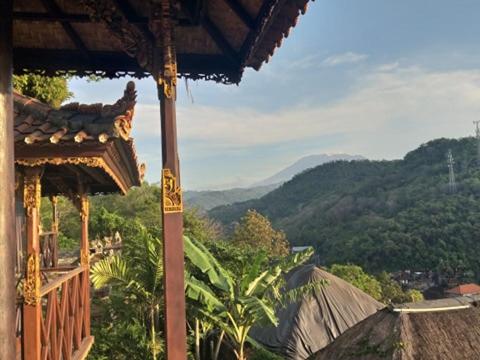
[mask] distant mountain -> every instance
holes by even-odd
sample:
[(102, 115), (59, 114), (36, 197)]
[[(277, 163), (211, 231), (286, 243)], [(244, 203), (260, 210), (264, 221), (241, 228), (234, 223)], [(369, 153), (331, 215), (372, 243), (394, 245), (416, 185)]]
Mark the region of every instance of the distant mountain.
[[(386, 161), (340, 161), (328, 163), (303, 172), (273, 191), (258, 199), (212, 209), (208, 215), (223, 223), (227, 229), (250, 209), (254, 209), (269, 218), (275, 227), (284, 230), (292, 245), (314, 245), (324, 264), (341, 263), (357, 264), (373, 272), (385, 270), (394, 271), (406, 269), (443, 271), (452, 274), (465, 274), (471, 280), (480, 280), (480, 167), (477, 162), (477, 141), (473, 138), (458, 139), (441, 139), (430, 142), (407, 154), (402, 160)], [(451, 149), (455, 162), (456, 192), (450, 191), (447, 154)]]
[(202, 210), (209, 210), (215, 207), (241, 202), (262, 197), (263, 196), (277, 187), (279, 185), (276, 184), (272, 185), (260, 186), (249, 188), (238, 188), (225, 190), (211, 191), (184, 191), (184, 198), (186, 206), (198, 208)]
[(342, 154), (328, 155), (322, 154), (320, 155), (313, 155), (302, 158), (293, 164), (274, 175), (264, 180), (254, 184), (250, 187), (219, 190), (185, 191), (184, 196), (186, 205), (190, 207), (194, 207), (207, 211), (216, 207), (260, 198), (276, 188), (286, 181), (290, 180), (294, 176), (308, 169), (319, 165), (325, 163), (342, 160), (364, 160), (362, 156)]
[(291, 179), (296, 175), (308, 169), (330, 162), (342, 160), (366, 160), (363, 156), (358, 155), (338, 154), (334, 154), (330, 155), (326, 154), (320, 154), (318, 155), (312, 155), (304, 157), (300, 159), (293, 164), (273, 175), (252, 185), (255, 186), (262, 186), (276, 184), (280, 184), (285, 182)]

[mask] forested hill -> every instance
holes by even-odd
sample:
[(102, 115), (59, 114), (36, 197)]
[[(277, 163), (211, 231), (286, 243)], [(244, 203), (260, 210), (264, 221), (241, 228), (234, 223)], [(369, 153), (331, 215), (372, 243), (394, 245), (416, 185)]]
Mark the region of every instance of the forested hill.
[[(476, 160), (477, 149), (475, 138), (465, 138), (459, 140), (441, 139), (430, 142), (407, 154), (403, 160), (389, 161), (342, 161), (325, 164), (305, 172), (260, 199), (217, 208), (210, 211), (211, 217), (219, 220), (227, 226), (241, 217), (247, 209), (254, 209), (270, 218), (274, 225), (284, 230), (292, 244), (301, 245), (310, 244), (316, 246), (321, 257), (327, 263), (356, 263), (371, 271), (410, 269), (472, 270), (480, 278), (480, 170)], [(450, 149), (454, 157), (457, 191), (453, 194), (449, 193), (447, 155)]]

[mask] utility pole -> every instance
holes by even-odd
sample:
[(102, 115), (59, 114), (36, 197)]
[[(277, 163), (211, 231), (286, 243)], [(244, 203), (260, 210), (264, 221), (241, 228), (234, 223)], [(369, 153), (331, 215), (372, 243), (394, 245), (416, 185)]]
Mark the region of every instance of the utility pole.
[(449, 150), (447, 154), (447, 160), (449, 171), (449, 189), (450, 193), (455, 193), (456, 191), (456, 184), (454, 170), (454, 160), (451, 149)]
[(480, 167), (480, 125), (480, 121), (473, 121), (473, 125), (474, 124), (476, 128), (475, 130), (475, 134), (477, 141), (477, 163)]

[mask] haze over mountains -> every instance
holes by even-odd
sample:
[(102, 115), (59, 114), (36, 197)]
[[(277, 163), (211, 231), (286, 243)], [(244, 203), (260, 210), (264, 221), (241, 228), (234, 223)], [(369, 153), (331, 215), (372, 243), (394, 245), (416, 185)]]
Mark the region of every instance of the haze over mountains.
[[(477, 161), (477, 141), (473, 138), (457, 139), (439, 139), (423, 145), (406, 155), (403, 160), (385, 161), (340, 161), (324, 164), (303, 172), (273, 191), (258, 199), (212, 209), (208, 215), (224, 224), (227, 229), (251, 208), (268, 217), (276, 228), (284, 230), (292, 245), (314, 245), (324, 263), (350, 263), (360, 265), (370, 271), (395, 271), (404, 269), (459, 271), (471, 274), (473, 279), (480, 279), (480, 166)], [(456, 192), (450, 191), (447, 156), (451, 149), (455, 162)]]
[(308, 169), (330, 162), (342, 160), (350, 161), (353, 160), (365, 160), (366, 158), (362, 156), (358, 155), (338, 154), (319, 154), (317, 155), (312, 155), (304, 157), (300, 159), (293, 164), (273, 175), (263, 180), (253, 184), (253, 186), (260, 186), (276, 184), (280, 185), (281, 184), (292, 179), (296, 175)]
[(209, 210), (215, 207), (256, 199), (261, 197), (278, 187), (298, 174), (306, 170), (328, 162), (343, 160), (364, 160), (365, 158), (359, 155), (337, 154), (321, 154), (307, 156), (300, 159), (293, 164), (273, 175), (246, 188), (236, 188), (224, 190), (184, 191), (184, 196), (187, 206), (196, 207), (202, 210)]

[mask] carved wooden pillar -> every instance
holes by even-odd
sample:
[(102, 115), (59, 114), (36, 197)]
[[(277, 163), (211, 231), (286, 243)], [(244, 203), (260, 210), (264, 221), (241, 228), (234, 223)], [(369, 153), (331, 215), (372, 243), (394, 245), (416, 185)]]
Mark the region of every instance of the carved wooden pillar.
[(39, 215), (41, 200), (41, 188), (40, 181), (43, 168), (37, 167), (25, 169), (24, 186), (24, 205), (26, 212), (27, 261), (24, 288), (23, 323), (23, 339), (25, 360), (39, 360), (41, 353), (41, 312), (40, 289), (41, 284), (40, 273)]
[(175, 103), (176, 99), (177, 66), (173, 35), (173, 24), (171, 20), (170, 1), (162, 0), (157, 2), (157, 6), (152, 23), (152, 27), (158, 42), (154, 51), (154, 76), (157, 82), (159, 100), (161, 107), (161, 127), (163, 164), (162, 177), (162, 209), (163, 231), (164, 280), (165, 302), (165, 325), (167, 360), (186, 360), (186, 325), (184, 279), (183, 219), (183, 211), (182, 194), (180, 186), (180, 173), (177, 146), (176, 115)]
[(16, 297), (14, 272), (15, 266), (15, 237), (14, 156), (13, 133), (12, 64), (12, 36), (13, 0), (1, 0), (0, 5), (0, 136), (0, 172), (1, 176), (0, 187), (0, 358), (7, 360), (15, 359), (15, 301)]
[(56, 196), (51, 196), (50, 199), (52, 206), (52, 224), (51, 228), (52, 236), (52, 240), (53, 244), (52, 249), (52, 266), (57, 268), (58, 264), (58, 233), (59, 229), (58, 212), (58, 197)]
[(84, 336), (90, 336), (90, 292), (89, 273), (90, 269), (89, 246), (88, 225), (89, 219), (89, 201), (88, 196), (83, 187), (80, 187), (80, 207), (81, 229), (80, 259), (81, 265), (87, 267), (82, 275), (85, 288), (84, 295), (85, 296), (84, 303)]

